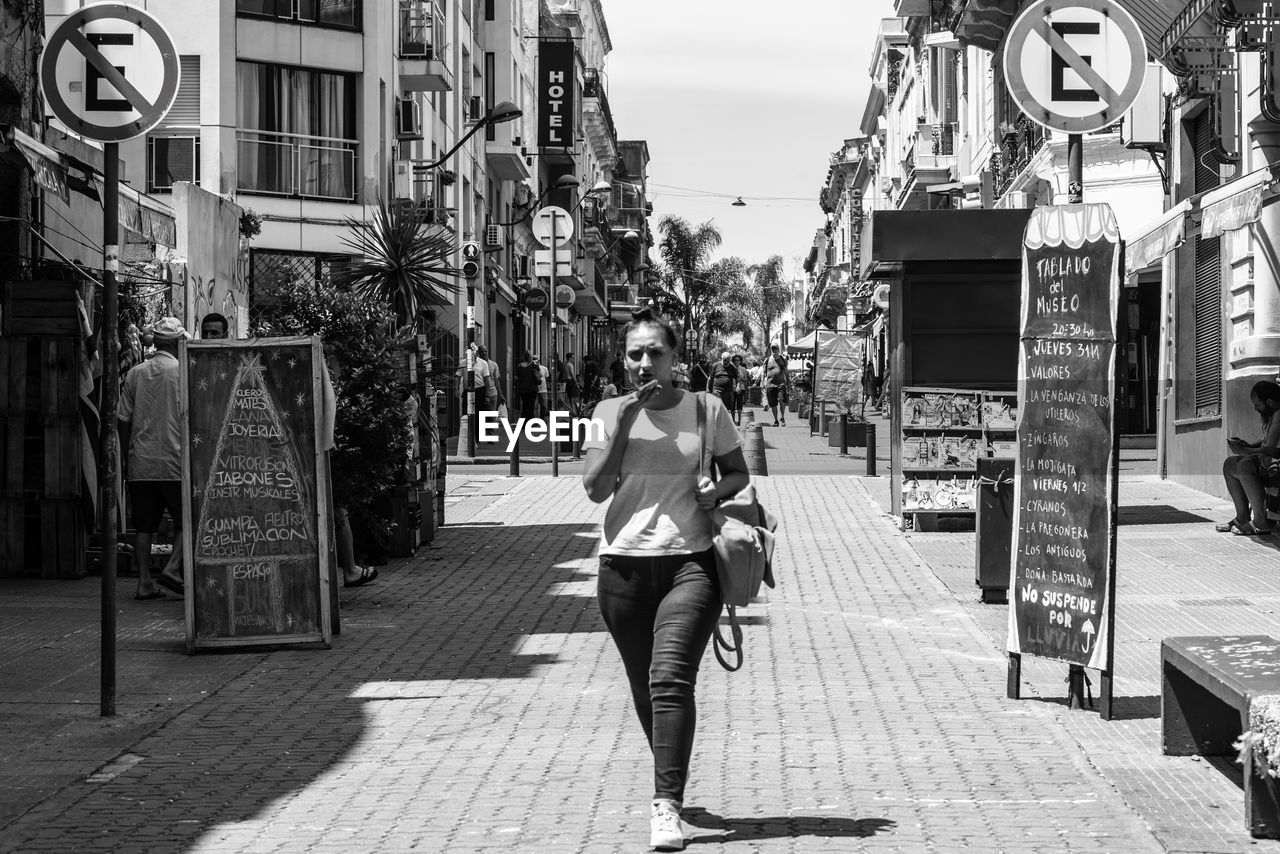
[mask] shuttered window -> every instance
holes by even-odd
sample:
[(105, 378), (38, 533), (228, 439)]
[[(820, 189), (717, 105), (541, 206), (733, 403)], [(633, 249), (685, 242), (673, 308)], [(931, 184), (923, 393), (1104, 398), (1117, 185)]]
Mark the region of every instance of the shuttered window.
[[(1196, 417), (1221, 415), (1223, 371), (1223, 313), (1220, 236), (1208, 239), (1198, 238), (1195, 248), (1195, 277), (1193, 301), (1195, 344), (1194, 400)], [(1193, 123), (1192, 132), (1195, 161), (1195, 191), (1200, 194), (1221, 184), (1213, 154), (1213, 110), (1205, 110)]]
[(180, 81), (174, 104), (161, 124), (166, 127), (186, 127), (195, 128), (200, 126), (200, 56), (180, 56)]

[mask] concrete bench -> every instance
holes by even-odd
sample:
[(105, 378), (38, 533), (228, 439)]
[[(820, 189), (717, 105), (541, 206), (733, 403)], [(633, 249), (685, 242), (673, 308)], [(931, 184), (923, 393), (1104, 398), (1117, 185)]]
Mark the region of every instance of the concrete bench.
[[(1280, 693), (1280, 642), (1268, 636), (1167, 637), (1162, 643), (1162, 691), (1161, 706), (1163, 754), (1169, 755), (1235, 756), (1234, 744), (1249, 727), (1251, 701), (1258, 696)], [(1276, 782), (1248, 749), (1245, 753), (1243, 777), (1246, 825), (1254, 838), (1280, 838), (1280, 802)]]

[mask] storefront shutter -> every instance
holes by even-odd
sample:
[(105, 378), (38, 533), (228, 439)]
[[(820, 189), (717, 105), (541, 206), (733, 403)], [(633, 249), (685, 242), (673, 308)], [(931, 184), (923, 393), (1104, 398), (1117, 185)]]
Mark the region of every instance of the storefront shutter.
[[(1210, 239), (1197, 238), (1195, 250), (1194, 321), (1195, 341), (1195, 380), (1194, 397), (1197, 417), (1221, 414), (1223, 346), (1222, 321), (1221, 239), (1215, 237)], [(1207, 109), (1193, 122), (1192, 131), (1195, 160), (1195, 191), (1200, 194), (1221, 184), (1216, 162), (1211, 155), (1214, 143), (1212, 109)]]

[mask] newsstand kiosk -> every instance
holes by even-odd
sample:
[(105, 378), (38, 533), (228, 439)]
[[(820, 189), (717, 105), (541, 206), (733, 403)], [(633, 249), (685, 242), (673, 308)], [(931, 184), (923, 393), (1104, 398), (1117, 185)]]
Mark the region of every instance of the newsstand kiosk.
[[(863, 277), (890, 281), (889, 329), (891, 400), (891, 511), (916, 530), (936, 530), (942, 520), (967, 522), (975, 516), (979, 500), (980, 466), (986, 471), (991, 460), (1007, 460), (1012, 475), (1016, 414), (1022, 238), (1031, 210), (948, 210), (875, 211), (861, 245), (869, 249)], [(1008, 588), (1008, 558), (979, 584), (984, 588)]]

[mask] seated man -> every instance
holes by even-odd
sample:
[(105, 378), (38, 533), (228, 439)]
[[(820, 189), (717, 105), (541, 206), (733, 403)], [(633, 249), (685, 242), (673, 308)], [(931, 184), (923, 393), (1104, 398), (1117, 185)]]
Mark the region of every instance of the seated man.
[(1223, 463), (1223, 473), (1227, 488), (1235, 507), (1235, 517), (1231, 520), (1217, 525), (1215, 530), (1243, 535), (1268, 535), (1276, 528), (1267, 518), (1264, 479), (1270, 466), (1280, 455), (1280, 385), (1269, 381), (1258, 381), (1252, 388), (1250, 395), (1251, 403), (1262, 419), (1263, 437), (1258, 443), (1249, 443), (1235, 436), (1227, 441), (1231, 454)]

